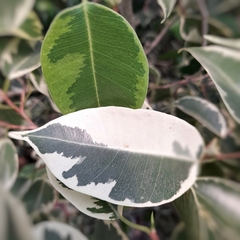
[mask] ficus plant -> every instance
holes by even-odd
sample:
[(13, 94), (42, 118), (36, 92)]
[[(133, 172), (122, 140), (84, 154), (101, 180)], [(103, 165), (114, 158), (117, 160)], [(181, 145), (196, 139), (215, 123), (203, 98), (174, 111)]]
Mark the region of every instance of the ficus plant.
[[(130, 221), (125, 216), (126, 209), (141, 208), (151, 208), (153, 212), (156, 207), (172, 203), (180, 220), (175, 228), (171, 230), (171, 239), (201, 240), (222, 239), (238, 239), (240, 235), (240, 178), (236, 175), (240, 169), (239, 160), (240, 156), (239, 131), (240, 116), (239, 103), (240, 99), (239, 82), (240, 45), (238, 39), (232, 39), (240, 33), (231, 33), (227, 25), (209, 17), (214, 8), (203, 0), (193, 1), (159, 0), (145, 3), (145, 8), (161, 10), (161, 23), (164, 27), (151, 43), (140, 41), (136, 27), (138, 23), (131, 9), (131, 1), (90, 1), (59, 3), (23, 0), (1, 2), (0, 18), (0, 71), (5, 78), (0, 88), (0, 124), (2, 137), (0, 141), (0, 216), (7, 221), (0, 221), (0, 240), (17, 239), (21, 240), (40, 239), (131, 239), (129, 232), (122, 225), (142, 231), (151, 239), (168, 239), (158, 231), (158, 220), (152, 213), (147, 226)], [(173, 61), (174, 77), (184, 76), (184, 80), (166, 82), (158, 66), (161, 59), (153, 53), (167, 31), (171, 31), (174, 47), (179, 46), (174, 56), (166, 49), (165, 58)], [(70, 220), (68, 201), (76, 216), (81, 212), (93, 218), (100, 219), (96, 224), (94, 234), (90, 236), (77, 230), (77, 221)], [(17, 151), (28, 148), (29, 144), (33, 149), (31, 156), (36, 164), (22, 164), (20, 171)], [(49, 27), (47, 18), (38, 18), (46, 10), (55, 12)], [(48, 105), (48, 117), (43, 120), (40, 116), (39, 109), (44, 109)], [(157, 105), (167, 101), (170, 111), (162, 111)], [(223, 11), (224, 1), (216, 1), (217, 11)], [(37, 93), (36, 104), (30, 108), (31, 96)], [(64, 216), (54, 216), (53, 211), (60, 208)], [(240, 6), (233, 0), (228, 11)], [(142, 29), (147, 21), (138, 16)], [(45, 20), (46, 35), (42, 36), (42, 25)], [(197, 65), (197, 70), (186, 76), (183, 71), (192, 71)], [(39, 105), (39, 95), (44, 97), (46, 101)], [(207, 94), (212, 91), (214, 98)], [(15, 101), (20, 94), (20, 102)], [(10, 139), (14, 139), (17, 149)], [(63, 9), (56, 14), (58, 8)], [(154, 21), (154, 14), (150, 18)]]

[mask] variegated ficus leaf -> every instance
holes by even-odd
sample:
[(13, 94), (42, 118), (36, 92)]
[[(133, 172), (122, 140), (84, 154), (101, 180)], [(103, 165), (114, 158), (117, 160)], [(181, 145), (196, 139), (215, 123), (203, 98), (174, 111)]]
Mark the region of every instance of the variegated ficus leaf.
[(183, 239), (206, 240), (213, 240), (238, 239), (240, 234), (240, 211), (239, 207), (240, 203), (240, 184), (225, 179), (213, 177), (200, 177), (196, 182), (191, 189), (175, 201), (174, 204), (185, 224), (185, 228), (182, 229), (182, 238), (175, 237), (174, 239)]
[(89, 216), (100, 219), (111, 220), (116, 219), (119, 217), (114, 213), (112, 208), (114, 208), (120, 213), (118, 214), (122, 214), (122, 206), (117, 206), (112, 204), (90, 196), (73, 190), (69, 188), (60, 181), (53, 175), (49, 169), (47, 169), (48, 176), (50, 181), (53, 186), (57, 191), (77, 208), (82, 212)]
[(35, 225), (33, 231), (34, 236), (34, 240), (88, 240), (88, 238), (79, 231), (70, 225), (59, 222), (49, 221), (44, 221)]
[(19, 166), (17, 151), (13, 143), (12, 143), (10, 139), (6, 138), (2, 138), (1, 140), (0, 138), (0, 184), (6, 189), (10, 189), (14, 183), (17, 177), (18, 171), (18, 164)]
[(228, 128), (227, 130), (226, 122), (223, 116), (220, 111), (215, 105), (208, 101), (202, 98), (194, 96), (186, 96), (181, 98), (176, 101), (176, 106), (184, 112), (195, 118), (212, 132), (221, 137), (224, 137), (227, 133)]
[(240, 39), (235, 39), (225, 38), (217, 36), (211, 35), (204, 35), (204, 38), (209, 41), (215, 44), (221, 45), (227, 47), (236, 49), (240, 50)]
[(210, 76), (215, 84), (222, 99), (233, 118), (240, 124), (240, 110), (239, 106), (240, 86), (239, 75), (240, 77), (240, 70), (239, 66), (240, 62), (240, 51), (238, 50), (219, 46), (211, 45), (212, 46), (200, 47), (186, 48), (185, 50), (191, 53), (196, 60), (203, 66)]
[(158, 3), (161, 7), (163, 11), (164, 17), (164, 18), (161, 23), (163, 23), (170, 15), (176, 3), (176, 0), (157, 0)]
[(103, 107), (83, 110), (58, 118), (35, 130), (20, 132), (11, 132), (10, 137), (26, 140), (36, 151), (56, 178), (69, 188), (74, 190), (117, 205), (141, 207), (160, 205), (174, 200), (190, 188), (195, 181), (198, 173), (199, 160), (203, 152), (203, 141), (197, 130), (186, 122), (173, 116), (150, 110), (140, 109), (136, 110), (119, 107)]
[(36, 13), (30, 10), (33, 8), (35, 1), (33, 0), (14, 0), (8, 1), (4, 0), (0, 0), (0, 36), (11, 36), (20, 37), (24, 39), (31, 40), (40, 40), (42, 37), (42, 25)]
[(120, 15), (114, 11), (101, 5), (84, 1), (83, 3), (62, 11), (54, 20), (44, 40), (41, 52), (41, 61), (43, 73), (52, 97), (57, 106), (63, 114), (91, 107), (110, 106), (121, 106), (135, 108), (140, 108), (142, 105), (146, 96), (148, 80), (148, 65), (147, 60), (140, 42), (136, 34), (128, 22)]
[[(22, 40), (18, 38), (12, 38), (7, 44), (5, 43), (0, 55), (0, 69), (1, 69), (4, 76), (9, 79), (13, 79), (21, 76), (34, 70), (40, 66), (40, 53), (41, 43), (39, 42)], [(1, 45), (1, 40), (0, 43)]]

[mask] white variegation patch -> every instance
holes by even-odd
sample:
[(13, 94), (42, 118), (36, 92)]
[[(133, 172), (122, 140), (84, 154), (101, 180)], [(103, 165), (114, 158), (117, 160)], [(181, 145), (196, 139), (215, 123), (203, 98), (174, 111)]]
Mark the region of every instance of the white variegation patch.
[(227, 134), (228, 128), (227, 130), (226, 122), (223, 116), (218, 108), (213, 104), (207, 100), (204, 99), (199, 97), (193, 96), (185, 96), (176, 101), (176, 106), (184, 112), (195, 118), (206, 127), (211, 131), (217, 135), (223, 137)]
[[(93, 212), (88, 209), (90, 208), (98, 208), (96, 209), (102, 208), (96, 204), (97, 199), (93, 198), (90, 196), (81, 193), (77, 191), (72, 190), (62, 186), (62, 185), (51, 172), (47, 167), (47, 171), (49, 179), (51, 183), (55, 189), (78, 209), (85, 214), (92, 217), (104, 220), (110, 220), (113, 216), (113, 212), (109, 213), (93, 213)], [(122, 206), (119, 206), (118, 210), (119, 214), (122, 214)]]
[[(158, 112), (140, 109), (136, 110), (119, 107), (102, 107), (104, 108), (88, 109), (66, 115), (54, 120), (40, 128), (32, 131), (16, 132), (9, 133), (11, 137), (18, 139), (24, 139), (30, 144), (44, 161), (52, 173), (63, 183), (70, 188), (79, 192), (119, 205), (144, 207), (147, 206), (155, 206), (172, 201), (178, 197), (190, 188), (196, 179), (198, 172), (198, 161), (203, 153), (203, 141), (196, 129), (184, 121), (173, 116)], [(146, 161), (152, 156), (154, 162), (158, 157), (160, 162), (168, 158), (180, 165), (189, 166), (184, 179), (180, 182), (172, 183), (179, 184), (179, 188), (173, 196), (154, 203), (149, 201), (135, 203), (135, 199), (129, 199), (126, 197), (122, 200), (115, 200), (109, 196), (117, 183), (118, 179), (112, 179), (112, 176), (108, 181), (102, 180), (106, 183), (92, 181), (85, 185), (79, 185), (77, 175), (67, 177), (63, 176), (63, 172), (67, 171), (81, 162), (86, 161), (84, 155), (80, 156), (68, 157), (58, 153), (52, 149), (53, 153), (41, 153), (38, 147), (29, 138), (27, 134), (31, 133), (32, 136), (39, 131), (56, 124), (73, 128), (75, 127), (85, 130), (91, 138), (94, 144), (89, 143), (93, 148), (97, 142), (104, 152), (107, 149), (112, 149), (117, 152), (123, 151), (125, 155), (128, 154), (141, 154), (147, 157)], [(168, 186), (163, 186), (163, 191), (167, 191)], [(169, 172), (172, 176), (174, 180), (175, 172)], [(44, 137), (39, 136), (37, 137), (44, 141)], [(69, 140), (63, 140), (64, 142), (69, 144)], [(83, 143), (86, 148), (89, 144)], [(93, 174), (92, 179), (96, 178)], [(151, 170), (151, 164), (148, 169)], [(107, 165), (105, 169), (110, 168)], [(157, 179), (152, 180), (157, 182)]]
[(54, 238), (55, 239), (62, 239), (81, 240), (88, 240), (88, 238), (79, 231), (70, 225), (59, 222), (49, 221), (44, 221), (35, 225), (33, 229), (33, 233), (35, 237), (36, 240), (43, 240), (50, 239), (50, 237)]

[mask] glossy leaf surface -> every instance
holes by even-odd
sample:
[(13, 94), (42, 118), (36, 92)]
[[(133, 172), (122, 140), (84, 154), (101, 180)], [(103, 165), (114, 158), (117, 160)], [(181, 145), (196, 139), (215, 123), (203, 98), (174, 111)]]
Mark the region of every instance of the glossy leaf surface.
[(83, 213), (89, 216), (100, 219), (113, 220), (118, 218), (114, 212), (113, 212), (112, 208), (116, 208), (116, 211), (122, 212), (122, 207), (119, 206), (119, 209), (117, 210), (117, 206), (115, 205), (110, 206), (110, 203), (97, 199), (92, 197), (73, 190), (69, 188), (61, 182), (51, 173), (49, 169), (47, 169), (48, 176), (51, 183), (56, 190), (61, 193), (62, 196), (64, 197)]
[(87, 108), (103, 106), (122, 106), (134, 108), (140, 108), (144, 101), (147, 92), (148, 74), (148, 64), (144, 52), (135, 32), (126, 20), (121, 16), (115, 12), (101, 5), (85, 2), (81, 4), (65, 10), (58, 15), (53, 22), (45, 38), (41, 53), (41, 62), (44, 75), (50, 92), (53, 99), (60, 111), (64, 114)]
[(240, 231), (239, 227), (240, 223), (240, 213), (239, 209), (240, 199), (240, 185), (231, 181), (219, 178), (209, 177), (203, 177), (198, 179), (192, 188), (173, 203), (185, 223), (184, 235), (186, 236), (186, 240), (194, 239), (199, 240), (213, 240), (236, 239), (239, 237)]
[(230, 113), (236, 121), (240, 123), (240, 110), (239, 106), (240, 90), (240, 80), (239, 82), (240, 70), (239, 66), (240, 62), (240, 51), (235, 50), (219, 46), (209, 46), (205, 47), (197, 47), (184, 49), (192, 54), (195, 59), (203, 66), (210, 76), (215, 84), (218, 90), (221, 97), (224, 102)]
[(11, 132), (10, 137), (26, 140), (36, 151), (45, 162), (52, 173), (62, 182), (71, 189), (118, 205), (146, 207), (163, 204), (174, 200), (190, 188), (195, 181), (198, 173), (198, 162), (204, 148), (202, 139), (197, 130), (186, 122), (173, 116), (154, 111), (141, 109), (135, 110), (118, 107), (101, 107), (103, 108), (88, 109), (69, 114), (52, 121), (40, 128), (32, 131), (18, 132)]
[(226, 135), (228, 128), (227, 130), (226, 122), (223, 116), (220, 111), (215, 105), (208, 101), (202, 98), (190, 96), (185, 96), (187, 97), (183, 97), (176, 101), (176, 106), (184, 112), (195, 118), (206, 127), (211, 131), (217, 135), (223, 137)]
[(1, 140), (0, 138), (0, 184), (2, 184), (4, 188), (8, 189), (11, 188), (15, 181), (17, 177), (18, 171), (18, 164), (19, 166), (18, 160), (17, 151), (14, 145), (10, 139), (6, 138), (2, 138)]

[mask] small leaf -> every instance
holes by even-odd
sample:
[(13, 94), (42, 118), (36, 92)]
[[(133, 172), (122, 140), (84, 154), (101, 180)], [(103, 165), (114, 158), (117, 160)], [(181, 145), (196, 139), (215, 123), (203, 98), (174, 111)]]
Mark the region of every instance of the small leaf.
[(11, 141), (10, 139), (4, 138), (0, 140), (0, 184), (2, 184), (4, 188), (9, 189), (11, 188), (15, 181), (17, 177), (18, 171), (18, 164), (19, 166), (17, 151), (14, 145)]
[(184, 112), (195, 118), (206, 127), (211, 131), (217, 135), (223, 137), (227, 134), (227, 129), (226, 122), (223, 116), (220, 111), (215, 105), (208, 101), (202, 98), (190, 96), (185, 96), (176, 101), (176, 106)]
[[(118, 218), (113, 211), (109, 203), (92, 197), (78, 192), (71, 189), (66, 186), (61, 182), (51, 173), (49, 169), (47, 169), (48, 176), (51, 183), (56, 190), (61, 193), (61, 195), (67, 199), (70, 202), (78, 209), (85, 214), (92, 217), (100, 219), (112, 220)], [(121, 215), (122, 209), (123, 208), (119, 206), (119, 211)], [(111, 206), (116, 209), (117, 212), (117, 206), (113, 205)]]
[(16, 132), (9, 133), (11, 137), (26, 140), (44, 161), (54, 176), (71, 189), (100, 199), (118, 205), (143, 207), (160, 205), (174, 200), (190, 188), (195, 181), (198, 171), (198, 160), (202, 155), (204, 147), (202, 138), (196, 129), (186, 122), (170, 115), (150, 110), (140, 109), (136, 110), (118, 107), (104, 107), (100, 108), (82, 110), (59, 118), (52, 121), (42, 127), (32, 131)]
[(211, 35), (205, 35), (204, 38), (209, 41), (213, 43), (227, 47), (236, 49), (240, 50), (240, 39), (233, 39), (225, 38), (217, 36)]
[(11, 0), (13, 1), (0, 0), (0, 7), (1, 5), (0, 12), (0, 36), (8, 36), (14, 33), (19, 26), (24, 22), (32, 8), (33, 8), (35, 1), (33, 0)]
[(158, 3), (161, 7), (163, 11), (164, 17), (164, 19), (160, 22), (162, 23), (169, 17), (176, 3), (176, 0), (157, 0)]
[(110, 239), (119, 240), (130, 240), (122, 230), (118, 224), (117, 221), (97, 221), (96, 225), (95, 226), (94, 233), (90, 236), (90, 240), (97, 240), (101, 239), (104, 240)]
[(34, 226), (34, 230), (33, 232), (36, 240), (88, 240), (86, 236), (84, 236), (81, 232), (69, 225), (63, 223), (51, 221), (46, 221), (38, 223)]
[(240, 201), (240, 185), (234, 182), (222, 178), (206, 177), (198, 178), (192, 189), (173, 202), (183, 220), (185, 223), (185, 230), (186, 240), (208, 240), (214, 239), (218, 240), (231, 239), (238, 239), (240, 232), (239, 226), (240, 224), (240, 213), (239, 209)]
[(28, 213), (32, 213), (33, 211), (41, 209), (42, 206), (47, 204), (51, 202), (53, 202), (54, 196), (53, 189), (51, 185), (45, 180), (39, 180), (34, 182), (23, 197), (22, 200), (24, 203), (28, 212)]
[(0, 54), (0, 59), (2, 62), (0, 67), (4, 76), (10, 80), (21, 76), (34, 70), (40, 66), (40, 53), (41, 43), (39, 42), (35, 42), (22, 40), (17, 38), (12, 38), (8, 43), (2, 51), (1, 56)]
[(240, 124), (240, 110), (239, 106), (240, 90), (239, 78), (240, 74), (240, 70), (239, 66), (240, 60), (240, 51), (234, 50), (219, 46), (209, 46), (205, 47), (200, 47), (186, 48), (185, 50), (191, 53), (196, 60), (199, 61), (211, 77), (217, 88), (221, 97), (230, 113), (235, 120)]
[(1, 218), (0, 225), (0, 239), (3, 240), (33, 240), (32, 231), (30, 221), (21, 202), (20, 202), (10, 194), (10, 193), (3, 189), (3, 188), (0, 182), (0, 220)]
[(148, 80), (148, 65), (147, 60), (140, 42), (137, 37), (136, 33), (125, 19), (114, 11), (99, 4), (89, 3), (84, 1), (84, 3), (65, 10), (58, 15), (52, 23), (44, 41), (41, 53), (41, 61), (43, 73), (47, 83), (51, 95), (58, 108), (64, 114), (87, 108), (106, 106), (122, 106), (134, 108), (140, 108), (142, 105), (146, 96)]
[(0, 120), (11, 124), (17, 125), (21, 126), (19, 125), (24, 125), (24, 119), (14, 110), (10, 107), (9, 106), (0, 104)]

